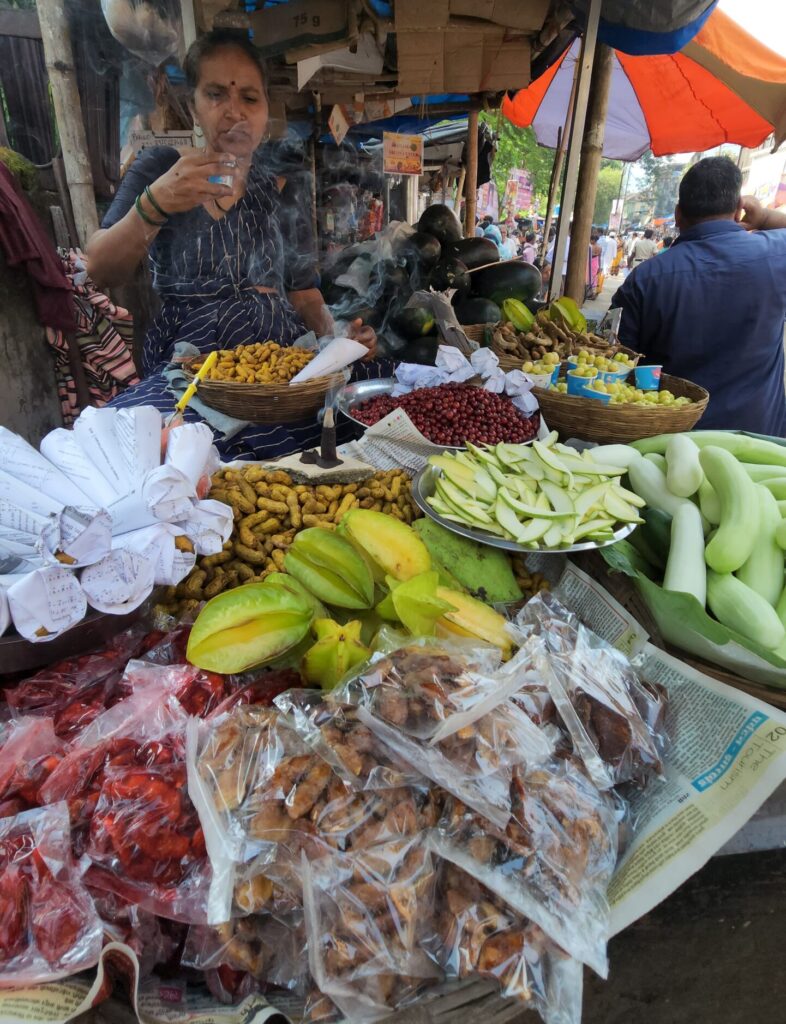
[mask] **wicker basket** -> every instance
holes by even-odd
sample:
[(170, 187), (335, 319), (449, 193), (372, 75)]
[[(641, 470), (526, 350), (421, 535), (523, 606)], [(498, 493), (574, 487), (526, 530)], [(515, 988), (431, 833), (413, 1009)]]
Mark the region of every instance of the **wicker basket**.
[(483, 347), (489, 346), (491, 338), (491, 331), (495, 325), (493, 324), (477, 324), (473, 325), (460, 325), (469, 340), (474, 342)]
[(340, 372), (325, 377), (321, 377), (298, 384), (255, 384), (205, 379), (198, 383), (198, 397), (208, 406), (235, 418), (258, 424), (273, 424), (298, 422), (315, 416), (324, 404), (325, 397), (329, 390), (341, 388), (345, 383), (345, 375)]
[[(506, 372), (513, 370), (520, 370), (525, 359), (502, 351), (492, 342), (490, 347), (498, 357), (501, 368)], [(619, 353), (627, 354), (631, 360), (630, 366), (635, 366), (642, 356), (633, 350), (624, 346), (619, 346), (607, 349), (594, 348), (590, 346), (587, 350), (596, 354), (604, 355), (610, 358)], [(562, 359), (561, 364), (565, 366), (568, 359)], [(480, 325), (492, 328), (496, 325)]]
[(691, 430), (705, 411), (710, 394), (698, 385), (684, 379), (663, 374), (661, 378), (661, 387), (670, 391), (677, 397), (689, 397), (692, 404), (678, 407), (668, 406), (647, 407), (621, 404), (611, 405), (594, 399), (572, 396), (536, 387), (533, 391), (549, 428), (557, 430), (563, 439), (571, 438), (602, 443), (627, 443), (634, 440), (663, 433), (676, 433)]

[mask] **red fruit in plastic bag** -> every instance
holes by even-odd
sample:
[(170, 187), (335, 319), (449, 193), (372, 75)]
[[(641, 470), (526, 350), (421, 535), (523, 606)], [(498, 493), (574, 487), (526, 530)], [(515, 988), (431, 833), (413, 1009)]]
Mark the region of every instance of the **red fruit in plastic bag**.
[(72, 888), (56, 880), (49, 872), (45, 870), (32, 894), (30, 904), (30, 917), (32, 934), (39, 951), (50, 965), (56, 965), (73, 948), (88, 922), (83, 902)]
[(20, 867), (12, 864), (5, 868), (0, 877), (0, 962), (8, 961), (24, 950), (27, 942), (27, 910), (28, 884)]

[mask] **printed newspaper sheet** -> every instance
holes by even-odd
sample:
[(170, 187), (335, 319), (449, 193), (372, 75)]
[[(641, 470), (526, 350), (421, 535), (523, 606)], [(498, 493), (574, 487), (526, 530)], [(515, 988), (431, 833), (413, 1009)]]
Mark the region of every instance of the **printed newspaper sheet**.
[(786, 713), (701, 673), (651, 644), (641, 626), (593, 579), (569, 563), (555, 593), (599, 635), (635, 660), (644, 678), (667, 687), (669, 699), (667, 727), (672, 743), (665, 759), (665, 778), (655, 782), (632, 800), (633, 839), (621, 857), (609, 891), (611, 907), (611, 934), (616, 934), (662, 901), (716, 853), (745, 823), (786, 778)]

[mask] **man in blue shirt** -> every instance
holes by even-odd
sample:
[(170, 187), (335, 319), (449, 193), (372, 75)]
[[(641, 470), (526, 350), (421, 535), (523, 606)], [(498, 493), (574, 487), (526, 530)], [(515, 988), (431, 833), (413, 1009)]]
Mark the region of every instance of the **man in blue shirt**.
[(741, 173), (734, 163), (723, 156), (703, 159), (689, 169), (681, 181), (675, 217), (680, 236), (661, 258), (646, 261), (632, 271), (612, 299), (612, 307), (622, 307), (620, 342), (644, 354), (644, 363), (662, 364), (665, 372), (697, 382), (711, 393), (708, 407), (698, 428), (735, 429), (786, 437), (786, 399), (784, 389), (784, 319), (786, 315), (786, 229), (786, 218), (763, 208), (753, 199), (740, 197)]

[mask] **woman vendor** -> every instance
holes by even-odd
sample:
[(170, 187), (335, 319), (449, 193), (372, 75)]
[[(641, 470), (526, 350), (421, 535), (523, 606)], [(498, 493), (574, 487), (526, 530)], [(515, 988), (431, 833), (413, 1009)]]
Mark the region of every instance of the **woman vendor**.
[[(111, 402), (116, 408), (152, 404), (165, 413), (172, 412), (176, 400), (163, 373), (178, 342), (187, 342), (203, 352), (271, 339), (287, 346), (311, 329), (319, 336), (333, 334), (333, 322), (319, 290), (308, 197), (289, 195), (286, 184), (265, 169), (256, 151), (266, 137), (269, 110), (263, 67), (253, 46), (243, 34), (219, 30), (206, 34), (191, 46), (183, 63), (197, 135), (204, 135), (205, 149), (180, 152), (166, 146), (144, 150), (125, 175), (101, 226), (87, 245), (89, 275), (102, 287), (129, 281), (139, 264), (148, 256), (161, 307), (145, 338), (141, 368), (143, 381)], [(218, 445), (224, 457), (274, 457), (316, 445), (320, 430), (314, 418), (300, 423), (273, 426), (249, 425)], [(368, 348), (365, 366), (356, 364), (355, 377), (379, 377), (381, 368), (372, 361), (377, 341), (373, 329), (356, 321), (347, 332)], [(201, 418), (190, 408), (185, 417), (192, 420)]]

